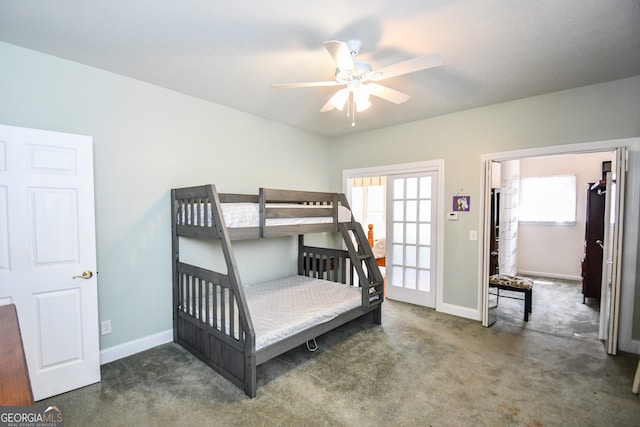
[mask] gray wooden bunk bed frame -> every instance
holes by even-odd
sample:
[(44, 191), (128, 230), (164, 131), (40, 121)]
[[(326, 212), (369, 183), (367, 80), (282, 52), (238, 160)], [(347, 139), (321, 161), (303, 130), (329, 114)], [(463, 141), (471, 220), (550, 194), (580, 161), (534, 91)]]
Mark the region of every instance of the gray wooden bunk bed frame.
[[(384, 297), (384, 280), (374, 258), (362, 227), (352, 216), (349, 222), (338, 222), (338, 205), (349, 208), (345, 194), (267, 189), (261, 188), (258, 195), (218, 193), (213, 184), (171, 190), (172, 218), (173, 283), (173, 320), (174, 340), (242, 390), (251, 398), (256, 396), (256, 367), (347, 322), (371, 313), (375, 324), (381, 324), (381, 307)], [(298, 275), (324, 279), (358, 288), (361, 295), (361, 306), (342, 313), (330, 320), (316, 325), (256, 351), (256, 334), (233, 252), (232, 241), (298, 235)], [(218, 240), (220, 244), (227, 268), (227, 272), (213, 271), (180, 261), (180, 237)], [(257, 203), (259, 208), (259, 223), (257, 227), (231, 228), (226, 226), (222, 210), (222, 203)], [(304, 243), (304, 234), (329, 232), (339, 233), (347, 250), (309, 246)], [(321, 224), (291, 225), (267, 225), (270, 218), (295, 218), (300, 217), (332, 217), (332, 222)], [(312, 205), (313, 209), (291, 209), (290, 203)], [(188, 306), (195, 296), (199, 299), (194, 308)], [(210, 310), (218, 310), (218, 314), (210, 315)]]

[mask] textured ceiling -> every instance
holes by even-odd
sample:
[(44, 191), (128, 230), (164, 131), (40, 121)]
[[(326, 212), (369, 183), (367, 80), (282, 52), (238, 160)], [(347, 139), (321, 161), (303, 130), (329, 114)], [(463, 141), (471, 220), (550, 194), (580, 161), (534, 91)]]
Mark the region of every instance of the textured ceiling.
[[(257, 1), (167, 0), (0, 0), (0, 40), (141, 80), (326, 136), (346, 135), (477, 107), (640, 74), (640, 0), (389, 0), (303, 2), (290, 0)], [(359, 39), (363, 44), (358, 59), (368, 62), (376, 69), (423, 54), (440, 53), (444, 60), (443, 66), (385, 80), (383, 84), (412, 96), (406, 103), (398, 105), (373, 97), (370, 110), (357, 114), (355, 128), (344, 111), (318, 112), (335, 91), (335, 87), (272, 89), (273, 83), (333, 80), (336, 67), (322, 42), (333, 40)]]

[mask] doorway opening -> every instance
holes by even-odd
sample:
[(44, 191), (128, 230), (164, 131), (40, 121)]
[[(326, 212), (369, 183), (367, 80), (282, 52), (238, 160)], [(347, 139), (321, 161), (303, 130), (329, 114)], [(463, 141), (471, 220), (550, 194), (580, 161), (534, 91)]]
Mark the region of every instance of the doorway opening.
[(597, 340), (603, 333), (600, 318), (608, 302), (602, 293), (604, 229), (609, 222), (605, 220), (605, 200), (612, 194), (605, 189), (606, 172), (610, 172), (615, 161), (615, 151), (536, 157), (492, 162), (490, 242), (490, 275), (501, 274), (526, 277), (533, 280), (533, 305), (531, 314), (524, 322), (522, 293), (489, 288), (489, 324), (499, 321), (515, 326), (555, 335)]
[[(637, 140), (631, 139), (549, 147), (483, 155), (482, 159), (484, 167), (482, 189), (483, 196), (482, 200), (483, 208), (481, 212), (483, 246), (481, 252), (480, 270), (482, 321), (484, 326), (490, 326), (495, 302), (489, 292), (488, 279), (492, 270), (491, 255), (491, 196), (492, 188), (499, 188), (501, 204), (505, 203), (505, 188), (503, 184), (495, 185), (492, 181), (493, 169), (512, 161), (539, 161), (543, 163), (555, 158), (559, 163), (566, 163), (574, 155), (611, 155), (614, 159), (614, 185), (600, 191), (611, 194), (611, 211), (605, 214), (605, 218), (615, 218), (615, 222), (606, 220), (604, 229), (609, 235), (599, 244), (609, 245), (611, 252), (605, 250), (603, 260), (603, 280), (600, 311), (604, 316), (598, 320), (604, 326), (604, 332), (599, 331), (600, 338), (604, 333), (608, 353), (615, 354), (617, 346), (622, 268), (622, 229), (624, 206), (627, 147), (637, 148)], [(583, 282), (583, 261), (585, 249), (585, 224), (576, 220), (573, 229), (578, 235), (582, 234), (582, 246), (578, 245), (578, 255), (571, 255), (576, 261), (563, 262), (578, 269), (578, 274), (572, 273), (548, 274), (553, 268), (547, 271), (539, 266), (523, 265), (522, 261), (527, 259), (527, 246), (522, 246), (527, 234), (538, 240), (537, 255), (532, 258), (535, 262), (548, 262), (550, 266), (560, 258), (552, 252), (565, 244), (565, 238), (545, 237), (541, 227), (546, 227), (548, 231), (555, 227), (557, 232), (563, 230), (555, 225), (528, 224), (518, 220), (517, 215), (505, 214), (503, 210), (500, 215), (500, 235), (509, 234), (513, 241), (508, 245), (503, 245), (502, 237), (499, 243), (511, 259), (500, 264), (506, 274), (528, 275), (538, 279), (541, 295), (545, 285), (546, 277), (554, 277), (560, 281), (572, 282), (574, 288)], [(591, 183), (594, 188), (603, 183), (603, 166), (611, 161), (606, 159), (599, 161)], [(520, 180), (520, 170), (507, 174), (507, 181), (515, 182)], [(505, 187), (512, 192), (515, 200), (519, 200), (519, 188)], [(579, 208), (576, 204), (576, 211), (579, 215), (586, 207), (586, 201)], [(635, 270), (635, 263), (628, 263), (627, 270)], [(633, 205), (637, 204), (636, 196), (631, 194)], [(586, 193), (586, 188), (577, 187), (579, 192)], [(633, 229), (630, 234), (637, 235), (637, 229)], [(582, 288), (578, 302), (582, 303)], [(534, 287), (533, 298), (536, 302), (536, 291)], [(570, 227), (564, 227), (565, 234), (569, 231)], [(532, 316), (536, 316), (534, 304)], [(630, 332), (626, 330), (625, 335), (631, 336)], [(513, 201), (507, 207), (512, 208)]]

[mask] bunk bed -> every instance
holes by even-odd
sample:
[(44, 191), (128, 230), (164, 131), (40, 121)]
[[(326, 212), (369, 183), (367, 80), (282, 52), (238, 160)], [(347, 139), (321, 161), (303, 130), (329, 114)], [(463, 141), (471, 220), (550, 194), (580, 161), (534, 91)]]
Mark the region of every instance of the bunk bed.
[[(261, 188), (257, 195), (218, 193), (213, 184), (171, 190), (173, 271), (173, 306), (174, 340), (253, 398), (256, 394), (256, 367), (291, 349), (312, 341), (317, 337), (343, 324), (371, 313), (374, 323), (381, 324), (381, 305), (383, 301), (384, 281), (362, 228), (353, 218), (344, 194), (267, 189)], [(259, 239), (280, 236), (298, 236), (297, 276), (244, 287), (241, 282), (232, 244), (236, 240)], [(182, 261), (180, 257), (180, 241), (185, 238), (205, 239), (218, 243), (227, 271), (216, 271)], [(305, 233), (339, 233), (345, 249), (305, 245)]]

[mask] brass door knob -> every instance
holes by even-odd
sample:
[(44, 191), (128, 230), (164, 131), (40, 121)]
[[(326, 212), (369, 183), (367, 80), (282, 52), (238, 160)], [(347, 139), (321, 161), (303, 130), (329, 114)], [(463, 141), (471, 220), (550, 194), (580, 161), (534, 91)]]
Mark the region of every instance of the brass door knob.
[(85, 279), (89, 279), (93, 277), (93, 272), (89, 270), (87, 270), (83, 272), (82, 275), (77, 276), (73, 276), (73, 279), (80, 278)]

